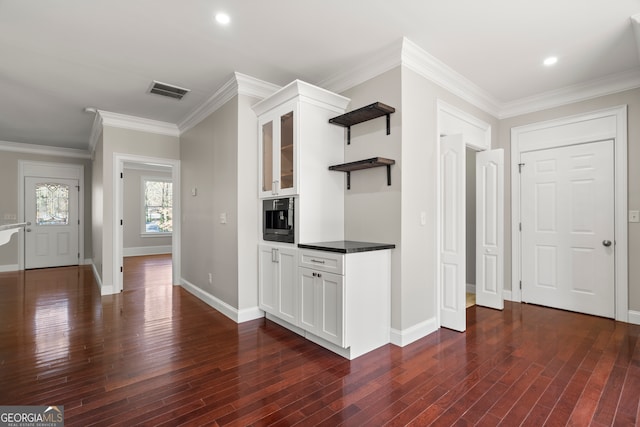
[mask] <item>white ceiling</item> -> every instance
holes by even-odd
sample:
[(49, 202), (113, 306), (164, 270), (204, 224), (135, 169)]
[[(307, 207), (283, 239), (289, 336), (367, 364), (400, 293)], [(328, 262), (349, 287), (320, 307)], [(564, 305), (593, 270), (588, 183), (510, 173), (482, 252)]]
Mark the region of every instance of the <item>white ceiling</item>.
[[(631, 17), (640, 13), (640, 0), (392, 0), (188, 0), (184, 1), (168, 0), (0, 0), (0, 141), (87, 149), (94, 117), (84, 112), (85, 107), (179, 124), (230, 79), (235, 71), (282, 86), (297, 78), (317, 85), (358, 66), (405, 37), (485, 91), (497, 106), (509, 106), (540, 95), (556, 93), (566, 87), (595, 87), (601, 82), (621, 81), (627, 88), (640, 81), (640, 57)], [(192, 89), (181, 102), (146, 93), (152, 79)], [(213, 13), (224, 10), (231, 15), (232, 23), (224, 28), (212, 21)], [(557, 55), (560, 62), (553, 68), (543, 67), (542, 60), (549, 55)]]

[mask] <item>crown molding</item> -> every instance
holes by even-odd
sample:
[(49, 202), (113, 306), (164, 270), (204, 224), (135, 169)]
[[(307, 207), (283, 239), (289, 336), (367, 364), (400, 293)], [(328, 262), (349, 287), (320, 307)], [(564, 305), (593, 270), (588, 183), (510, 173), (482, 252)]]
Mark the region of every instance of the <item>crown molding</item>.
[(88, 150), (91, 155), (93, 155), (99, 138), (102, 133), (102, 125), (103, 123), (101, 115), (96, 110), (94, 120), (91, 131), (89, 142)]
[(233, 76), (206, 101), (192, 112), (182, 121), (178, 125), (181, 134), (194, 127), (199, 123), (224, 105), (236, 95), (244, 95), (264, 99), (280, 89), (280, 86), (275, 85), (252, 77), (241, 73), (235, 72)]
[(0, 141), (0, 151), (15, 152), (63, 157), (70, 158), (91, 159), (90, 151), (75, 149), (58, 147), (14, 142), (4, 141)]
[(613, 94), (640, 87), (640, 69), (635, 69), (602, 78), (570, 86), (536, 95), (511, 102), (502, 104), (498, 117), (500, 119), (512, 117), (583, 101), (595, 98)]
[(177, 137), (181, 135), (177, 125), (172, 123), (132, 116), (101, 110), (97, 110), (97, 114), (101, 117), (102, 128), (106, 126), (145, 132)]
[(319, 82), (318, 85), (331, 91), (337, 93), (341, 93), (355, 86), (371, 79), (401, 65), (401, 54), (402, 46), (404, 38), (395, 42), (379, 51), (366, 60), (353, 67), (348, 70), (335, 74)]
[[(350, 70), (336, 74), (320, 82), (320, 86), (335, 92), (340, 93), (377, 76), (397, 66), (402, 65), (444, 88), (448, 91), (493, 116), (500, 119), (521, 115), (634, 89), (640, 87), (640, 68), (532, 96), (509, 102), (501, 102), (484, 90), (430, 54), (413, 42), (405, 37), (381, 51), (369, 60)], [(638, 40), (638, 47), (640, 55), (640, 14), (630, 17)]]
[(500, 109), (499, 104), (491, 95), (444, 63), (433, 56), (407, 38), (403, 38), (402, 49), (402, 65), (440, 86), (469, 103), (494, 116), (498, 116)]
[(251, 106), (255, 113), (259, 116), (265, 112), (294, 98), (299, 96), (309, 102), (314, 102), (337, 113), (342, 114), (349, 103), (350, 99), (332, 92), (328, 90), (305, 82), (300, 80), (295, 80), (270, 96)]

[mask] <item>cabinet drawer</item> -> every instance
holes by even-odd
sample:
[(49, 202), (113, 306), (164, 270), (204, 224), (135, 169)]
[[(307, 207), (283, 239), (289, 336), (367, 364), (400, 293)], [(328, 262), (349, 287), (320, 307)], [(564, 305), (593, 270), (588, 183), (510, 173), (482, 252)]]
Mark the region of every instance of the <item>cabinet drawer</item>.
[(344, 256), (341, 254), (321, 251), (299, 250), (299, 266), (341, 275), (344, 275)]

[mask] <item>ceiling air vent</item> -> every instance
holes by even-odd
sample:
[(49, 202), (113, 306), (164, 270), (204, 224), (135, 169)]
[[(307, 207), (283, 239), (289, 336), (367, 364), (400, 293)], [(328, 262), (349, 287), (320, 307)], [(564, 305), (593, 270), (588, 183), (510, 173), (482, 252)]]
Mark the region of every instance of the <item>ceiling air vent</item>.
[(172, 98), (174, 99), (181, 100), (190, 90), (176, 86), (156, 81), (153, 82), (148, 91), (150, 93)]

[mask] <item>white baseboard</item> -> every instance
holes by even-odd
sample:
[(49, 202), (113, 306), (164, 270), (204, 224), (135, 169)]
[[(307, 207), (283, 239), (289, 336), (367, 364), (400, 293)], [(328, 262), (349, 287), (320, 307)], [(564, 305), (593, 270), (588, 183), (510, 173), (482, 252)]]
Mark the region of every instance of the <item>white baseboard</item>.
[(93, 263), (92, 259), (85, 259), (83, 260), (81, 265), (92, 265)]
[(198, 287), (182, 278), (181, 278), (180, 283), (183, 288), (198, 298), (237, 323), (240, 323), (264, 317), (264, 312), (257, 307), (239, 310)]
[(135, 247), (123, 248), (123, 257), (139, 256), (152, 255), (164, 254), (168, 254), (172, 253), (172, 245), (164, 245), (161, 246)]
[(521, 292), (519, 289), (513, 290), (505, 290), (507, 289), (503, 290), (503, 299), (507, 301), (518, 302), (522, 302), (521, 297)]
[(512, 291), (510, 290), (503, 290), (502, 296), (503, 294), (503, 300), (509, 301), (513, 301), (512, 296)]
[(466, 292), (468, 293), (475, 294), (476, 292), (476, 286), (475, 284), (471, 284), (467, 283), (466, 286)]
[(401, 331), (393, 328), (391, 328), (391, 343), (398, 346), (403, 347), (436, 331), (439, 327), (435, 318), (432, 318)]
[(18, 271), (18, 265), (16, 264), (14, 265), (0, 265), (0, 272), (9, 272)]
[(95, 265), (91, 259), (90, 262), (94, 276), (94, 278), (96, 282), (100, 289), (101, 296), (110, 295), (115, 293), (114, 289), (112, 285), (108, 286), (104, 285)]
[(640, 311), (630, 310), (629, 309), (628, 316), (628, 323), (634, 324), (636, 325), (640, 325)]

